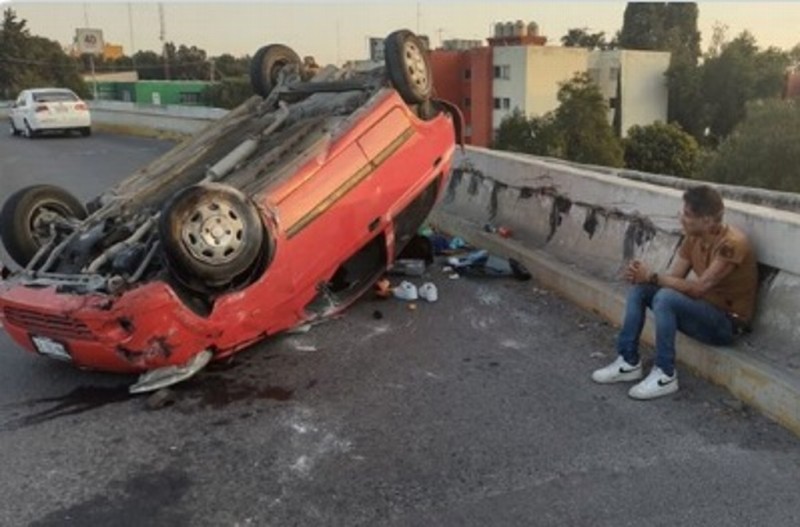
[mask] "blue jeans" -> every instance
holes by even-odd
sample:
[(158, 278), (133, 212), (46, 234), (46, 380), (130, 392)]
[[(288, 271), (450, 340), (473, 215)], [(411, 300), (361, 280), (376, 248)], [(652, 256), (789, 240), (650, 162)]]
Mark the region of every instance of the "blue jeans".
[(640, 284), (631, 288), (627, 298), (624, 321), (617, 342), (617, 352), (631, 365), (639, 362), (639, 340), (646, 319), (645, 314), (648, 307), (653, 311), (655, 322), (656, 350), (655, 363), (664, 373), (671, 376), (674, 372), (676, 331), (679, 330), (689, 336), (704, 343), (714, 345), (727, 345), (733, 342), (734, 338), (733, 324), (724, 311), (705, 301), (693, 299), (675, 290), (647, 284)]

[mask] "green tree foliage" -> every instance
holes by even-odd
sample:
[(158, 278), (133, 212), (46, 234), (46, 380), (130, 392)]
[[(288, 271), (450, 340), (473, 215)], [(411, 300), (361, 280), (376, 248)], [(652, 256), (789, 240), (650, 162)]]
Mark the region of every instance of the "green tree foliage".
[(562, 84), (558, 94), (559, 106), (556, 110), (541, 117), (526, 118), (521, 111), (515, 110), (501, 122), (494, 148), (538, 155), (562, 158), (582, 163), (620, 167), (623, 162), (623, 154), (621, 145), (608, 122), (607, 113), (608, 109), (602, 95), (596, 85), (591, 82), (587, 74), (578, 74), (571, 80)]
[(573, 28), (568, 30), (567, 34), (561, 37), (561, 42), (564, 47), (577, 47), (586, 48), (592, 50), (597, 49), (601, 50), (614, 49), (618, 43), (614, 40), (607, 43), (604, 32), (590, 33), (587, 27), (581, 28)]
[(713, 138), (725, 138), (744, 117), (746, 112), (745, 104), (750, 100), (777, 97), (781, 96), (785, 80), (785, 71), (790, 62), (789, 54), (774, 48), (760, 51), (753, 36), (745, 31), (732, 41), (722, 45), (718, 56), (708, 56), (700, 69), (703, 103), (703, 112)]
[(493, 146), (495, 149), (516, 152), (529, 153), (533, 153), (533, 145), (530, 121), (519, 108), (515, 108), (512, 113), (505, 116), (502, 120), (496, 135)]
[(563, 158), (582, 163), (619, 167), (623, 165), (623, 155), (622, 146), (613, 131), (607, 116), (608, 108), (602, 94), (586, 73), (578, 73), (571, 80), (561, 84), (558, 94), (560, 106), (556, 109), (554, 123), (559, 133), (563, 147)]
[(632, 2), (627, 4), (624, 14), (623, 25), (619, 39), (622, 49), (668, 51), (684, 60), (689, 60), (696, 64), (700, 53), (700, 34), (697, 28), (698, 7), (696, 3), (686, 2)]
[(625, 165), (629, 168), (646, 172), (689, 178), (695, 177), (696, 173), (700, 151), (697, 141), (678, 126), (657, 121), (653, 124), (646, 126), (634, 126), (629, 129), (628, 136), (624, 141), (624, 153)]
[(215, 70), (221, 77), (241, 77), (247, 75), (249, 72), (250, 57), (248, 56), (237, 58), (229, 54), (223, 54), (213, 59)]
[(254, 95), (249, 78), (245, 76), (236, 78), (226, 78), (213, 84), (206, 89), (204, 100), (212, 107), (231, 109), (236, 107)]
[(768, 101), (756, 101), (748, 104), (746, 117), (722, 144), (704, 172), (704, 179), (727, 184), (750, 186), (793, 192), (800, 192), (800, 106), (796, 102), (773, 99)]
[(699, 138), (705, 126), (702, 117), (701, 87), (697, 75), (697, 66), (700, 55), (700, 34), (697, 25), (699, 11), (696, 3), (684, 2), (639, 2), (627, 4), (624, 16), (623, 28), (620, 34), (620, 45), (626, 49), (667, 51), (671, 53), (670, 65), (667, 72), (668, 94), (668, 120), (677, 122), (685, 129)]
[(0, 98), (9, 99), (16, 97), (17, 93), (23, 89), (46, 86), (54, 86), (70, 88), (83, 97), (87, 97), (89, 92), (79, 73), (79, 63), (65, 54), (57, 42), (44, 38), (31, 35), (26, 26), (27, 22), (23, 19), (18, 19), (14, 10), (9, 8), (4, 11), (2, 23), (0, 27)]

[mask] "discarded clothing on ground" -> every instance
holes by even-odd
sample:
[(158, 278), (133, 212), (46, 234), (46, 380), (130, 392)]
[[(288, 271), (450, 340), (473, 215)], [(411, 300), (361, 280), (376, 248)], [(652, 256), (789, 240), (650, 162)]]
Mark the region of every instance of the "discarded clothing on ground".
[(521, 263), (514, 259), (506, 259), (489, 254), (487, 250), (477, 250), (462, 256), (448, 258), (447, 262), (455, 271), (464, 276), (487, 277), (512, 277), (518, 280), (523, 281), (531, 279), (531, 274)]

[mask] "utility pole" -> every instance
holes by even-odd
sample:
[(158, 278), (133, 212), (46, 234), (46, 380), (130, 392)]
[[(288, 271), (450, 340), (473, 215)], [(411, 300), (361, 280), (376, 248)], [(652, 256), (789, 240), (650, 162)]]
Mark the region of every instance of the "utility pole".
[[(97, 100), (98, 96), (97, 83), (95, 67), (94, 54), (89, 54), (90, 69), (92, 78), (93, 90), (92, 88), (93, 96), (93, 100)], [(84, 17), (85, 28), (89, 28), (88, 6), (85, 2), (83, 5)]]
[(164, 72), (165, 80), (170, 80), (170, 76), (169, 59), (167, 53), (166, 43), (165, 38), (166, 34), (165, 27), (165, 20), (163, 3), (159, 3), (158, 6), (160, 27), (160, 31), (159, 38), (162, 44), (162, 54), (164, 62)]
[(136, 70), (135, 58), (134, 57), (135, 53), (134, 32), (132, 18), (132, 3), (127, 3), (128, 16), (129, 22), (130, 46), (130, 54), (132, 62), (133, 69)]

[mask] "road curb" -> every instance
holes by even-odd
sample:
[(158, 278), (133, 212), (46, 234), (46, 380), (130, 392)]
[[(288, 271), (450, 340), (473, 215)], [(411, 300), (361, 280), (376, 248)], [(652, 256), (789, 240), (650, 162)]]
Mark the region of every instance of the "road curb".
[(91, 124), (94, 130), (121, 135), (150, 138), (169, 141), (180, 142), (192, 136), (191, 135), (178, 132), (159, 130), (143, 126), (123, 125), (100, 122), (95, 121)]
[[(713, 347), (702, 344), (683, 335), (679, 335), (677, 361), (699, 376), (724, 387), (736, 397), (800, 436), (800, 379), (776, 367), (755, 353), (731, 347)], [(573, 265), (556, 259), (544, 251), (527, 247), (516, 241), (485, 232), (477, 225), (437, 209), (431, 216), (429, 221), (442, 231), (461, 237), (469, 243), (503, 257), (517, 259), (525, 265), (538, 283), (583, 308), (600, 315), (618, 327), (623, 313), (625, 298), (608, 283), (590, 277)], [(652, 323), (649, 319), (641, 339), (653, 346), (654, 338)]]

